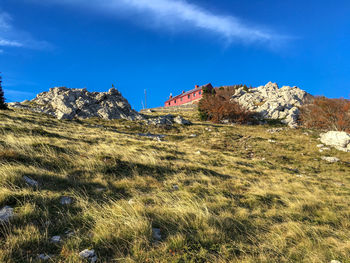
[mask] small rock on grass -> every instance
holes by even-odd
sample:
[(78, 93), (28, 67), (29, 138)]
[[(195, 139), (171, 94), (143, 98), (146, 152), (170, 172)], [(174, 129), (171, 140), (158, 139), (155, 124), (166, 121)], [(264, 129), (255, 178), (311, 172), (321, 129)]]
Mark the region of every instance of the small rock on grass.
[(92, 263), (96, 262), (97, 261), (97, 257), (94, 250), (84, 249), (86, 250), (81, 251), (79, 254), (80, 257), (88, 260)]
[(10, 206), (6, 206), (0, 210), (0, 223), (5, 223), (9, 222), (9, 221), (14, 215), (13, 208), (10, 207)]
[(28, 185), (32, 187), (38, 187), (39, 183), (38, 185), (38, 182), (26, 176), (23, 176), (23, 178)]
[(39, 260), (43, 260), (46, 261), (51, 259), (51, 256), (50, 256), (46, 254), (41, 254), (39, 255), (38, 256)]
[(62, 242), (61, 241), (61, 237), (59, 236), (54, 236), (51, 238), (51, 242), (56, 243)]
[(158, 228), (152, 228), (152, 233), (153, 239), (157, 241), (161, 241), (162, 237), (161, 234), (161, 230)]
[(179, 186), (176, 184), (175, 184), (172, 186), (173, 190), (178, 191), (179, 190)]
[(334, 260), (330, 261), (330, 263), (341, 263), (341, 262), (337, 260)]
[(70, 197), (63, 196), (65, 197), (61, 197), (60, 202), (62, 205), (68, 205), (72, 203), (72, 198)]
[(321, 157), (321, 159), (330, 163), (335, 163), (340, 161), (340, 159), (336, 157)]

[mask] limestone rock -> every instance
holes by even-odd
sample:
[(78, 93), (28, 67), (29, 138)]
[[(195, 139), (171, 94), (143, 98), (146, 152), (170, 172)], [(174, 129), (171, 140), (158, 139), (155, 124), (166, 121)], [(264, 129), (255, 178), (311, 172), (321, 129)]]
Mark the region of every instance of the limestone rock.
[(38, 182), (26, 176), (23, 176), (23, 178), (28, 185), (34, 187), (38, 187), (39, 183), (38, 185)]
[(180, 116), (176, 116), (178, 117), (173, 118), (173, 122), (178, 124), (185, 125), (189, 125), (193, 124), (189, 121)]
[(88, 260), (92, 263), (96, 262), (97, 261), (97, 257), (94, 250), (84, 249), (86, 250), (81, 251), (79, 254), (80, 257)]
[(193, 124), (189, 121), (185, 119), (180, 116), (176, 116), (176, 117), (170, 114), (166, 115), (157, 117), (150, 118), (146, 120), (146, 124), (149, 125), (173, 125), (174, 123), (184, 125), (189, 125)]
[(320, 139), (323, 144), (334, 147), (339, 150), (347, 152), (350, 152), (350, 134), (346, 133), (347, 132), (333, 131), (329, 131), (329, 132), (321, 134)]
[(10, 206), (6, 206), (0, 210), (0, 223), (5, 223), (9, 222), (9, 221), (14, 215), (13, 208), (9, 207)]
[(262, 119), (278, 119), (292, 127), (296, 127), (299, 113), (299, 108), (312, 96), (304, 91), (296, 87), (285, 86), (281, 88), (278, 88), (277, 84), (270, 82), (264, 86), (247, 90), (243, 87), (236, 90), (235, 94), (233, 95), (232, 100), (237, 102), (248, 110), (259, 113)]
[(152, 235), (154, 239), (154, 240), (159, 241), (161, 241), (162, 237), (161, 234), (161, 230), (158, 228), (152, 228)]
[(46, 261), (51, 260), (51, 256), (50, 256), (46, 254), (39, 254), (38, 256), (39, 260)]
[(340, 159), (336, 157), (321, 157), (321, 159), (330, 163), (335, 163), (340, 161)]
[(49, 90), (49, 91), (38, 94), (32, 101), (23, 103), (11, 103), (10, 106), (16, 108), (28, 109), (37, 112), (49, 114), (59, 119), (68, 119), (70, 120), (75, 118), (84, 119), (96, 117), (108, 120), (117, 119), (140, 120), (145, 119), (142, 115), (132, 109), (127, 100), (123, 97), (119, 91), (114, 88), (111, 89), (107, 92), (89, 92), (85, 89), (70, 89), (63, 87), (56, 87)]
[(63, 196), (65, 197), (61, 197), (60, 202), (62, 205), (70, 205), (72, 202), (73, 201), (71, 197), (69, 197)]
[(62, 242), (60, 241), (62, 240), (60, 236), (54, 236), (51, 238), (51, 242), (56, 243)]

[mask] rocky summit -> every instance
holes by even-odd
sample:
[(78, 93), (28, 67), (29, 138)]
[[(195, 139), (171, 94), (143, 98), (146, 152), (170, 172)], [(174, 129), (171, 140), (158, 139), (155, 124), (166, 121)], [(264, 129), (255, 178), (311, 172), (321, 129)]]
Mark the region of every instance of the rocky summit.
[(280, 89), (276, 83), (270, 82), (264, 86), (261, 86), (257, 88), (248, 89), (243, 87), (237, 89), (232, 99), (247, 109), (260, 114), (263, 119), (277, 119), (294, 128), (297, 124), (297, 120), (299, 115), (299, 107), (308, 101), (308, 99), (313, 96), (297, 87), (284, 86)]
[(38, 94), (33, 100), (20, 103), (11, 103), (10, 106), (17, 108), (27, 108), (36, 112), (49, 114), (59, 119), (72, 119), (76, 118), (81, 119), (96, 117), (108, 120), (115, 119), (142, 120), (143, 116), (131, 108), (131, 107), (127, 100), (123, 97), (119, 91), (112, 87), (108, 92), (89, 92), (85, 89), (71, 89), (64, 87), (56, 87), (49, 90), (49, 91)]

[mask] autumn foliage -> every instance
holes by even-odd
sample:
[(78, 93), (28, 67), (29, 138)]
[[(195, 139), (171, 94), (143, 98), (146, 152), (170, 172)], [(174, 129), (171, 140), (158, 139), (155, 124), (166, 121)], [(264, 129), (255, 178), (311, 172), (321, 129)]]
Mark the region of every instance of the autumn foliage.
[(301, 108), (300, 121), (302, 125), (308, 128), (314, 128), (326, 130), (330, 130), (345, 131), (350, 132), (350, 100), (342, 99), (330, 99), (323, 97), (315, 97), (311, 103), (306, 105)]
[(240, 86), (238, 85), (235, 86), (225, 87), (214, 89), (211, 91), (204, 93), (202, 98), (199, 104), (199, 108), (200, 118), (203, 120), (209, 120), (215, 123), (219, 123), (225, 120), (241, 124), (254, 121), (254, 116), (255, 114), (247, 110), (236, 102), (230, 100), (235, 91), (235, 89)]

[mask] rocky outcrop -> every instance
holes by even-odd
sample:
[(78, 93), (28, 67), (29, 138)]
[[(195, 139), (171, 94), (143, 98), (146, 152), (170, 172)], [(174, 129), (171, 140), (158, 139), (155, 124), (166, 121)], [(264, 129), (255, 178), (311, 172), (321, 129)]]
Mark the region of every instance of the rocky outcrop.
[(185, 119), (180, 116), (176, 116), (169, 114), (167, 115), (156, 117), (151, 118), (146, 120), (146, 123), (149, 125), (168, 125), (177, 124), (185, 125), (189, 125), (193, 124), (189, 121)]
[(48, 92), (44, 92), (37, 95), (35, 99), (21, 103), (11, 103), (10, 106), (17, 108), (26, 108), (38, 112), (49, 114), (59, 119), (68, 119), (70, 120), (75, 118), (82, 119), (96, 117), (108, 120), (117, 119), (140, 120), (144, 119), (142, 115), (132, 109), (127, 100), (123, 97), (119, 91), (114, 88), (111, 89), (107, 92), (89, 92), (85, 89), (70, 89), (63, 87), (57, 87), (55, 88), (51, 88)]
[(350, 152), (350, 134), (346, 133), (347, 132), (333, 131), (329, 131), (329, 132), (321, 134), (320, 139), (322, 143), (326, 145), (331, 146), (339, 150), (347, 152)]
[(299, 114), (299, 107), (303, 105), (312, 96), (306, 92), (296, 87), (284, 86), (280, 89), (277, 84), (270, 82), (264, 86), (261, 86), (257, 88), (248, 89), (243, 87), (237, 89), (232, 99), (250, 111), (257, 112), (264, 119), (273, 119), (280, 120), (284, 123), (292, 127), (296, 127)]

